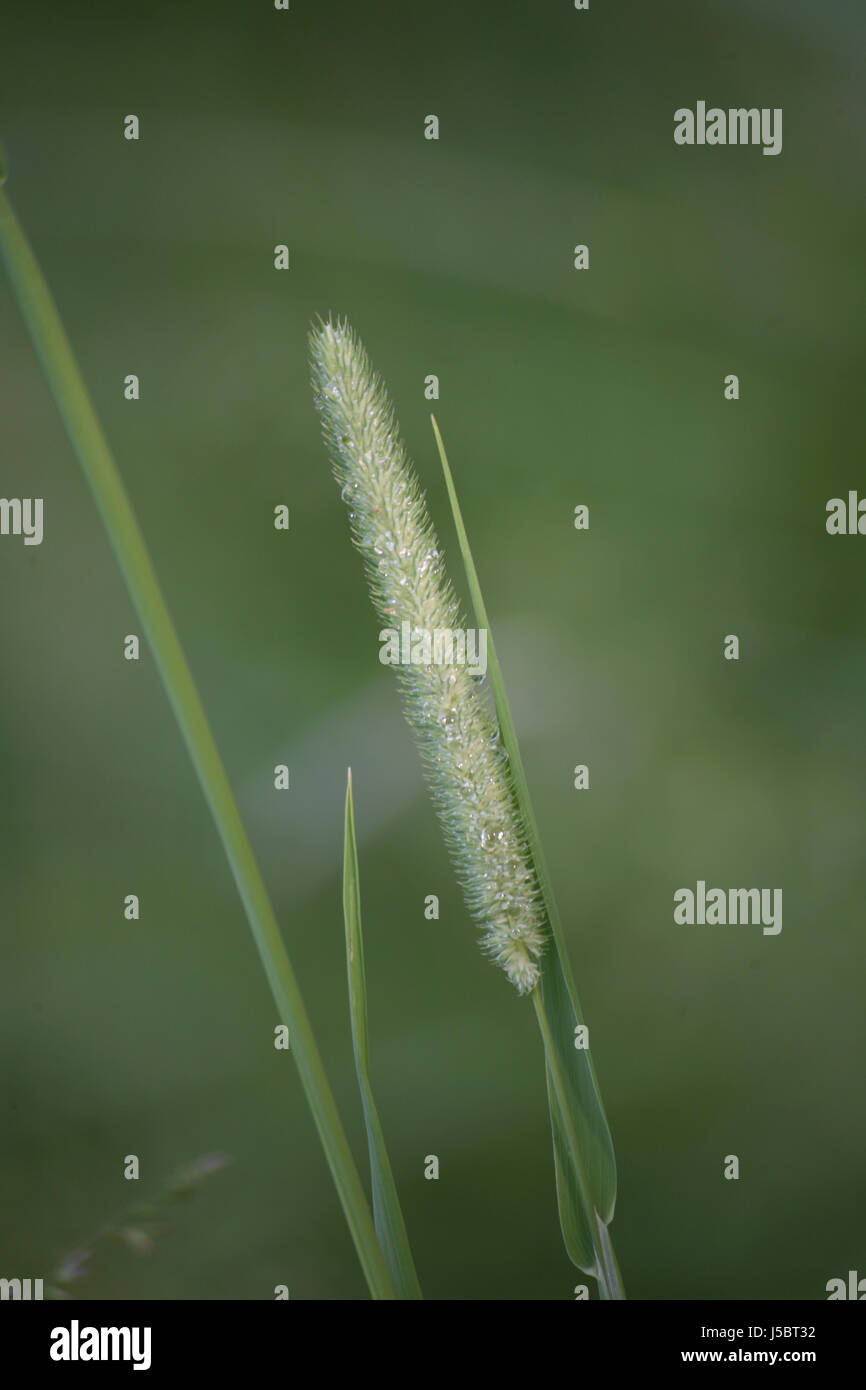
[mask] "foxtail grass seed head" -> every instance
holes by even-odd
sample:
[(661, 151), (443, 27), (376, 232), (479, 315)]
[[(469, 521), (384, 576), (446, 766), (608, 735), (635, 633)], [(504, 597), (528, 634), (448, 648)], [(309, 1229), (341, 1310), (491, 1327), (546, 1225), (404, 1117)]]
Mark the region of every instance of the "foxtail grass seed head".
[(408, 721), (416, 733), (434, 801), (470, 912), (482, 929), (482, 946), (501, 967), (521, 994), (531, 991), (541, 978), (538, 963), (545, 941), (544, 913), (521, 821), (515, 808), (508, 763), (483, 686), (452, 647), (431, 647), (432, 634), (466, 632), (424, 498), (402, 441), (392, 404), (364, 349), (346, 321), (317, 324), (310, 336), (314, 396), (334, 472), (349, 510), (352, 537), (363, 558), (375, 610), (389, 632), (401, 632), (411, 639), (412, 658), (397, 665)]

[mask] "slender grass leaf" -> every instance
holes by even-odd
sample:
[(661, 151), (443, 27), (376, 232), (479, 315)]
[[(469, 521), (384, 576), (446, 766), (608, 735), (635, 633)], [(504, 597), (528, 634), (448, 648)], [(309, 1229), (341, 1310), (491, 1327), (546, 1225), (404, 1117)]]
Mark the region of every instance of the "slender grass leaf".
[(371, 1173), (374, 1223), (379, 1242), (394, 1286), (400, 1299), (417, 1300), (423, 1297), (417, 1277), (383, 1133), (374, 1101), (370, 1077), (366, 990), (358, 860), (354, 821), (351, 771), (349, 771), (346, 796), (343, 895), (351, 1024), (355, 1061), (367, 1135)]
[[(487, 629), (487, 668), (503, 744), (508, 754), (515, 800), (521, 814), (555, 949), (554, 955), (544, 957), (541, 986), (550, 1047), (554, 1049), (561, 1085), (554, 1086), (548, 1064), (548, 1088), (560, 1222), (567, 1252), (576, 1266), (597, 1277), (604, 1273), (596, 1224), (596, 1212), (605, 1226), (613, 1217), (616, 1195), (616, 1169), (614, 1151), (589, 1048), (576, 1048), (577, 1027), (584, 1023), (550, 879), (545, 862), (489, 621), (445, 450), (435, 418), (431, 417), (476, 620), (480, 628)], [(582, 1198), (578, 1172), (581, 1166), (586, 1180), (591, 1211)], [(575, 1140), (580, 1143), (580, 1153), (572, 1154)]]
[(145, 541), (50, 292), (26, 236), (5, 193), (0, 186), (0, 255), (55, 403), (99, 511), (225, 851), (280, 1018), (289, 1029), (292, 1052), (307, 1100), (372, 1297), (392, 1300), (395, 1296), (363, 1189), (273, 908), (204, 710), (154, 570)]

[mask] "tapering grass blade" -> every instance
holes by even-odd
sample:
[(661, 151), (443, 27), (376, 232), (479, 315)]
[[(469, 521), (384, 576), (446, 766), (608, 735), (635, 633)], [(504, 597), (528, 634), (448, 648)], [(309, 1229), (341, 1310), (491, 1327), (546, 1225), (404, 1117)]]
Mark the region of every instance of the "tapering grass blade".
[(374, 1223), (379, 1243), (399, 1299), (416, 1300), (423, 1297), (417, 1276), (382, 1129), (374, 1101), (370, 1076), (365, 972), (358, 860), (354, 820), (351, 770), (347, 782), (343, 879), (343, 896), (351, 1024), (355, 1062), (367, 1135), (371, 1173)]
[[(614, 1151), (589, 1048), (576, 1047), (577, 1028), (584, 1023), (553, 892), (542, 849), (488, 617), (445, 450), (435, 418), (431, 417), (477, 625), (487, 630), (487, 668), (503, 744), (509, 756), (515, 800), (524, 823), (530, 852), (543, 898), (554, 949), (543, 961), (541, 989), (547, 1024), (547, 1045), (555, 1049), (559, 1086), (554, 1086), (548, 1065), (548, 1089), (560, 1222), (567, 1252), (576, 1266), (605, 1282), (610, 1265), (600, 1247), (596, 1213), (605, 1227), (613, 1217), (616, 1195), (616, 1169)], [(580, 1170), (588, 1187), (585, 1201), (581, 1195)], [(580, 1155), (572, 1155), (575, 1138), (580, 1145)], [(568, 1113), (561, 1111), (560, 1094)]]
[[(4, 190), (0, 186), (0, 251), (16, 298), (54, 400), (99, 511), (225, 851), (280, 1017), (289, 1029), (292, 1054), (372, 1297), (392, 1300), (395, 1296), (361, 1183), (274, 911), (194, 682), (129, 499), (50, 292), (34, 254)], [(0, 156), (0, 185), (6, 169)]]

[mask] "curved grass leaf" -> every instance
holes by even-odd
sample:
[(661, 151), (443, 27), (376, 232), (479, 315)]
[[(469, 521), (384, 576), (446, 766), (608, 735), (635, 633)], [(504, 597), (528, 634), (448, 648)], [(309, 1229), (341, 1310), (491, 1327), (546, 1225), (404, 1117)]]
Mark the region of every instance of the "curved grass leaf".
[[(607, 1226), (613, 1216), (616, 1196), (616, 1166), (612, 1142), (589, 1049), (575, 1048), (576, 1027), (584, 1021), (572, 974), (558, 912), (542, 849), (488, 618), (444, 446), (435, 418), (431, 417), (476, 620), (487, 632), (487, 667), (503, 744), (509, 756), (515, 800), (522, 817), (555, 951), (544, 957), (541, 986), (543, 1009), (547, 1024), (546, 1052), (548, 1089), (560, 1223), (567, 1252), (576, 1266), (598, 1278), (602, 1289), (615, 1269), (609, 1238), (605, 1229), (607, 1255), (597, 1226)], [(621, 1293), (605, 1290), (605, 1296), (622, 1297)], [(551, 1058), (555, 1063), (556, 1078), (552, 1074)]]
[(369, 1063), (366, 992), (358, 861), (350, 769), (347, 781), (343, 878), (343, 895), (351, 1024), (355, 1062), (367, 1135), (371, 1173), (374, 1222), (377, 1236), (399, 1299), (416, 1300), (423, 1297), (417, 1276), (382, 1130), (372, 1092)]

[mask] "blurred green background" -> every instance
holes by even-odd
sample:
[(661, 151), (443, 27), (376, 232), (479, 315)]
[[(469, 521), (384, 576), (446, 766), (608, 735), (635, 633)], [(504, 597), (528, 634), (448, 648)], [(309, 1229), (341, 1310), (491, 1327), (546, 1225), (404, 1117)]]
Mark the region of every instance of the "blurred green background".
[[(8, 189), (49, 279), (134, 503), (269, 886), (359, 1162), (367, 1165), (349, 1040), (339, 882), (345, 766), (353, 765), (365, 910), (374, 1081), (424, 1289), (434, 1299), (568, 1299), (579, 1281), (559, 1241), (540, 1047), (531, 1010), (477, 951), (401, 713), (310, 401), (305, 336), (314, 313), (347, 313), (388, 384), (452, 562), (457, 556), (423, 394), (429, 372), (503, 664), (617, 1149), (621, 1189), (613, 1233), (628, 1293), (634, 1298), (824, 1298), (826, 1280), (866, 1266), (866, 1120), (863, 1107), (864, 539), (826, 536), (825, 502), (865, 483), (862, 462), (862, 377), (866, 342), (863, 9), (844, 0), (572, 4), (352, 3), (198, 3), (46, 4), (9, 11), (2, 22), (2, 131), (11, 167)], [(5, 282), (0, 287), (2, 494), (45, 497), (44, 545), (0, 540), (2, 978), (0, 982), (0, 1275), (49, 1276), (59, 1257), (135, 1200), (122, 1156), (140, 1155), (142, 1195), (201, 1152), (227, 1150), (235, 1163), (208, 1182), (153, 1257), (107, 1253), (76, 1288), (84, 1298), (271, 1298), (278, 1282), (296, 1298), (361, 1298), (366, 1292), (290, 1058), (272, 1048), (275, 1011), (216, 835), (146, 648), (138, 665), (122, 660), (123, 637), (139, 627)], [(697, 103), (784, 108), (784, 152), (674, 146), (673, 111)], [(784, 929), (675, 927), (672, 893), (696, 883), (783, 888)], [(141, 922), (123, 920), (123, 897), (140, 894)], [(291, 532), (272, 530), (276, 504), (291, 506)], [(273, 791), (275, 763), (290, 765), (291, 791)], [(590, 765), (590, 791), (572, 790), (574, 764)], [(590, 245), (590, 271), (571, 268), (575, 243)], [(291, 270), (273, 270), (274, 244), (290, 246)], [(721, 657), (726, 633), (740, 636), (739, 663)], [(121, 138), (127, 113), (140, 116), (139, 143)], [(122, 399), (129, 372), (141, 376), (140, 402)], [(728, 372), (740, 375), (741, 400), (722, 399)], [(573, 530), (573, 508), (590, 505), (590, 531)], [(423, 1180), (426, 1154), (440, 1156), (440, 1182)], [(740, 1182), (721, 1177), (729, 1153), (740, 1156)], [(441, 921), (423, 918), (428, 893), (440, 895)], [(439, 142), (422, 138), (428, 113), (442, 122)]]

